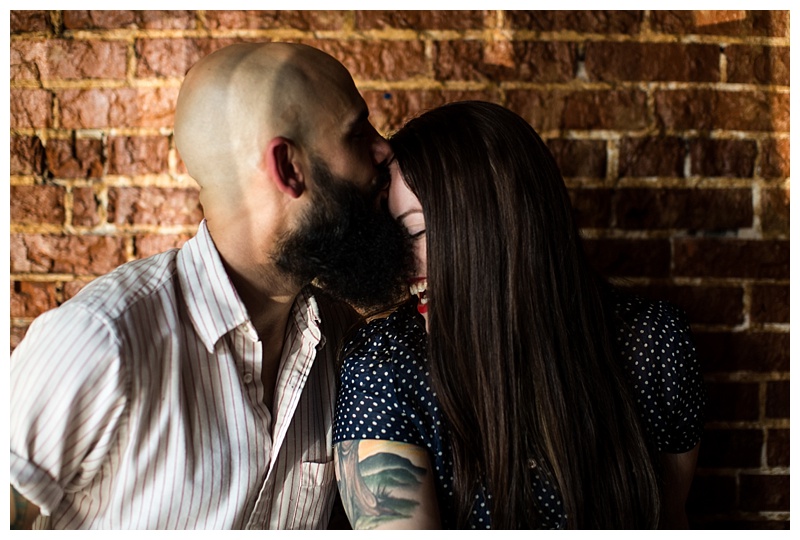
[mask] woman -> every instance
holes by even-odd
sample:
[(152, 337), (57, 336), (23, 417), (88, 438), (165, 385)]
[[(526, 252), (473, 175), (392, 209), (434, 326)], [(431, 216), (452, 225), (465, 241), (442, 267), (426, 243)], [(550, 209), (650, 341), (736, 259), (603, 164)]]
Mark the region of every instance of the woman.
[(414, 245), (418, 274), (409, 286), (413, 299), (388, 317), (367, 324), (345, 350), (334, 437), (339, 488), (353, 528), (638, 528), (686, 526), (684, 506), (694, 468), (702, 429), (703, 387), (688, 327), (680, 311), (664, 303), (652, 303), (617, 292), (596, 276), (586, 261), (565, 186), (553, 158), (534, 130), (516, 114), (491, 103), (465, 102), (442, 106), (409, 122), (390, 140), (394, 153), (388, 210), (406, 229)]

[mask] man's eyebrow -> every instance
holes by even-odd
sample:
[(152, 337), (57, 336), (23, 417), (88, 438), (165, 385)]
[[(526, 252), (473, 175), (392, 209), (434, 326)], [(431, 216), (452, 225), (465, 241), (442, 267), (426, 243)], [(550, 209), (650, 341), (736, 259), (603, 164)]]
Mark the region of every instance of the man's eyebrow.
[(369, 111), (366, 107), (360, 111), (357, 117), (350, 122), (347, 129), (348, 133), (352, 133), (352, 132), (357, 130), (360, 126), (362, 124), (368, 120), (369, 115)]

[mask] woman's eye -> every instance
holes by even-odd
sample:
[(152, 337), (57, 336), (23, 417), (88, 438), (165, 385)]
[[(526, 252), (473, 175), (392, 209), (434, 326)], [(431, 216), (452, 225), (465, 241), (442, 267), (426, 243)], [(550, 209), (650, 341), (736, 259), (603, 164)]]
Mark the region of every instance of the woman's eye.
[(411, 239), (415, 239), (419, 238), (425, 234), (425, 229), (423, 229), (417, 232), (409, 232), (409, 236)]

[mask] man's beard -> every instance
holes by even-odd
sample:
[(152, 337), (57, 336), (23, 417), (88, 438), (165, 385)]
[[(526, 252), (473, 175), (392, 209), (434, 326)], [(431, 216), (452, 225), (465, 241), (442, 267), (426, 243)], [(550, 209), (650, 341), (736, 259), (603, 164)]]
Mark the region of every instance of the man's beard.
[[(319, 159), (312, 159), (312, 174), (319, 191), (312, 202), (311, 209), (301, 220), (300, 225), (280, 242), (276, 262), (277, 266), (303, 284), (313, 282), (332, 296), (365, 311), (385, 308), (403, 298), (407, 292), (407, 280), (413, 272), (413, 258), (407, 233), (384, 208), (375, 208), (376, 194), (366, 195), (345, 179), (334, 177), (327, 165)], [(380, 172), (388, 180), (388, 168)]]

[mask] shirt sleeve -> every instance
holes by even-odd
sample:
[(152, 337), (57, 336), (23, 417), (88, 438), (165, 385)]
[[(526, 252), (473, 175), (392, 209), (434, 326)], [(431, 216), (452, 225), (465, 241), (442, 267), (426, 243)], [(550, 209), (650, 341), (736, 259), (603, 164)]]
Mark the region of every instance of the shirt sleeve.
[(81, 304), (68, 303), (61, 307), (43, 314), (32, 323), (22, 341), (10, 357), (10, 482), (19, 493), (41, 508), (43, 515), (50, 515), (57, 507), (65, 493), (86, 486), (103, 464), (125, 408), (127, 384), (117, 341), (105, 320), (89, 313)]
[(354, 439), (382, 439), (424, 446), (419, 424), (420, 412), (408, 395), (407, 388), (406, 372), (417, 371), (418, 365), (412, 352), (387, 336), (381, 329), (368, 328), (359, 332), (360, 346), (345, 348), (350, 351), (345, 356), (340, 374), (340, 387), (338, 395), (333, 436), (334, 443)]

